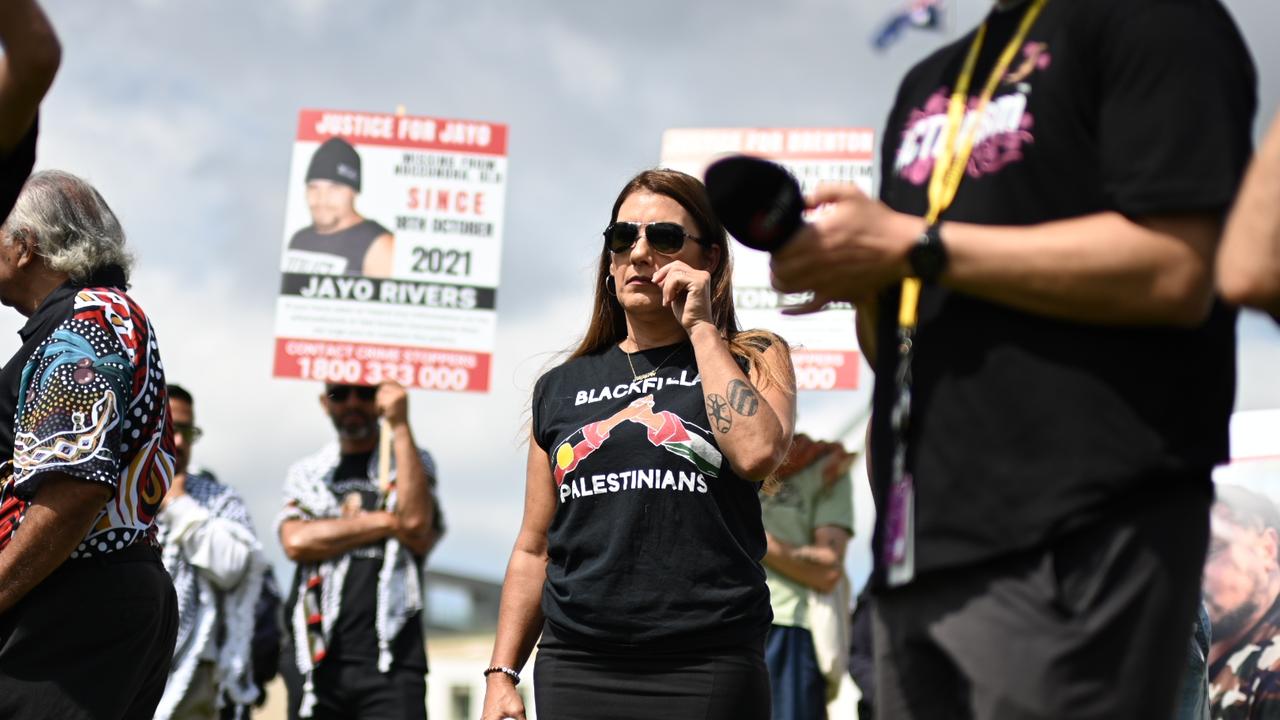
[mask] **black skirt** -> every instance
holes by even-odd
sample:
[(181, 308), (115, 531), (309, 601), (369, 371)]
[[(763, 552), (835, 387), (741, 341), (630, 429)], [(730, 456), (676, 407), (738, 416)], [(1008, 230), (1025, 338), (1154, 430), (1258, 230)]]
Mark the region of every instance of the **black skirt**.
[(656, 720), (768, 720), (771, 712), (769, 678), (763, 656), (763, 636), (736, 645), (685, 651), (606, 651), (557, 635), (548, 622), (540, 640), (534, 668), (535, 706), (539, 717), (557, 720)]

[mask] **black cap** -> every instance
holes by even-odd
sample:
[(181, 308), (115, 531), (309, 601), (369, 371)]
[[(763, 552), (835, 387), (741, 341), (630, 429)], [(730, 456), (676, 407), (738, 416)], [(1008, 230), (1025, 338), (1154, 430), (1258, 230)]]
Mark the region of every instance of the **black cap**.
[(361, 188), (361, 160), (354, 147), (342, 138), (331, 137), (319, 146), (312, 158), (305, 177), (306, 182), (319, 179), (345, 184), (359, 193)]

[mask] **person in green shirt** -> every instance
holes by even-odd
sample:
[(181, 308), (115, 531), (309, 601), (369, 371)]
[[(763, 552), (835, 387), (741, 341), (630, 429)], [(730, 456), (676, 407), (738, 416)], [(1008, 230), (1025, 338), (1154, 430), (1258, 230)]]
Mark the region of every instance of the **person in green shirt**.
[(796, 436), (786, 463), (777, 471), (782, 485), (775, 495), (762, 497), (762, 515), (768, 546), (764, 562), (774, 618), (766, 643), (766, 662), (770, 671), (774, 720), (814, 720), (826, 718), (827, 682), (818, 664), (809, 612), (810, 593), (832, 593), (844, 577), (843, 564), (846, 547), (853, 534), (852, 484), (849, 469), (854, 456), (837, 443), (815, 441), (802, 434)]

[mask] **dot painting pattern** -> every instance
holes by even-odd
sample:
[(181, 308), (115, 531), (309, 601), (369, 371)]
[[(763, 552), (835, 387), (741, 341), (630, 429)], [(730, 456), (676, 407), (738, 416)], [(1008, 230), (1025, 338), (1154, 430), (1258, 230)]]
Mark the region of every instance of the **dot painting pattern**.
[[(24, 368), (16, 413), (13, 475), (0, 490), (0, 495), (29, 498), (43, 473), (57, 472), (111, 487), (114, 492), (71, 558), (108, 554), (141, 542), (155, 542), (155, 517), (172, 478), (174, 451), (163, 369), (153, 329), (139, 307), (125, 294), (113, 288), (92, 288), (77, 293), (71, 315), (32, 354)], [(22, 522), (17, 513), (0, 524), (0, 547), (5, 546)]]

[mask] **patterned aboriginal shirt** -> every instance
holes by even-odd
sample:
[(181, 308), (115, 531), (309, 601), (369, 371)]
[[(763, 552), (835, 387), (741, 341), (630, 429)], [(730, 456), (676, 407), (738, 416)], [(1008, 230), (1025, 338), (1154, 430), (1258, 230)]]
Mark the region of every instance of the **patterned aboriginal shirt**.
[(1214, 720), (1247, 720), (1269, 718), (1280, 718), (1280, 598), (1243, 640), (1230, 653), (1216, 661), (1208, 670), (1210, 682), (1210, 717)]
[[(173, 474), (174, 450), (164, 374), (153, 329), (144, 313), (124, 291), (125, 276), (118, 268), (100, 272), (85, 285), (65, 284), (50, 294), (23, 329), (24, 347), (0, 373), (8, 381), (17, 372), (11, 474), (0, 483), (0, 547), (6, 546), (20, 525), (28, 503), (45, 474), (58, 473), (110, 487), (114, 492), (71, 557), (76, 558), (110, 553), (140, 542), (155, 543), (155, 517)], [(15, 385), (4, 381), (0, 390), (10, 393)]]

